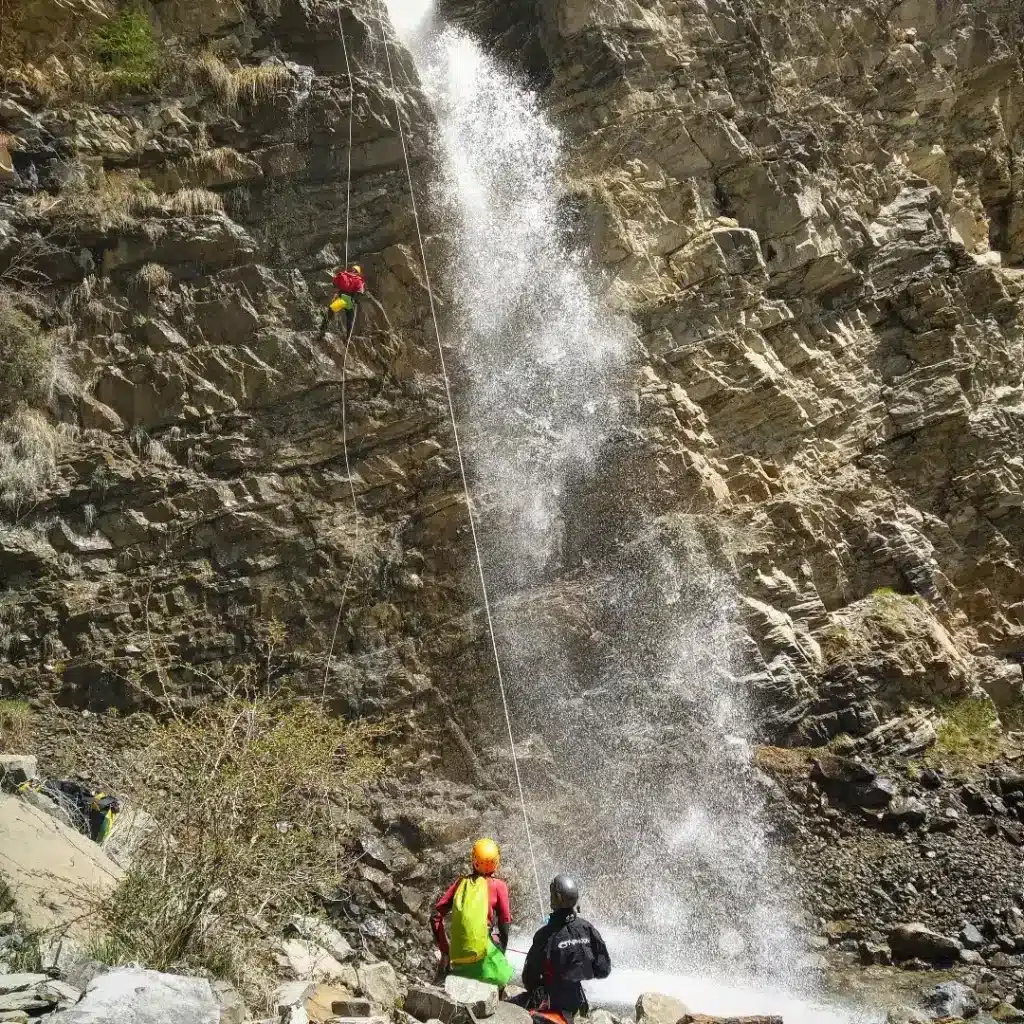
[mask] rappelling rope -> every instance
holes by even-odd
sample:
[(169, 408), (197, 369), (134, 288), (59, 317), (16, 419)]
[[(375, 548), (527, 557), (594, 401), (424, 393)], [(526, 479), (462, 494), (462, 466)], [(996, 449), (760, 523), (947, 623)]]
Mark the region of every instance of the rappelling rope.
[(490, 604), (476, 528), (472, 499), (459, 436), (450, 382), (446, 367), (443, 347), (416, 200), (407, 143), (403, 125), (387, 35), (387, 25), (383, 0), (378, 0), (384, 48), (409, 189), (411, 205), (438, 352), (462, 483), (466, 502), (481, 591), (500, 693), (531, 862), (536, 885), (541, 917), (545, 916), (545, 906), (529, 820), (523, 784), (516, 752), (510, 714), (496, 640)]
[[(347, 430), (347, 359), (357, 320), (358, 305), (353, 305), (352, 324), (347, 334), (342, 363), (341, 411), (345, 470), (352, 502), (354, 517), (354, 543), (337, 616), (332, 635), (324, 675), (321, 699), (321, 709), (326, 702), (327, 686), (337, 638), (358, 552), (360, 532), (359, 527), (360, 517), (350, 464)], [(354, 117), (354, 84), (339, 4), (337, 11), (338, 28), (342, 44), (349, 87), (350, 105), (348, 123), (348, 146), (345, 233), (345, 255), (344, 266), (348, 268), (351, 215), (352, 161), (353, 121)]]
[(354, 112), (354, 84), (349, 57), (346, 38), (342, 23), (341, 10), (340, 4), (336, 10), (339, 33), (342, 44), (346, 70), (349, 86), (349, 93), (350, 105), (348, 123), (348, 145), (345, 236), (345, 267), (348, 268), (349, 256), (349, 241), (351, 217), (352, 159), (353, 128)]

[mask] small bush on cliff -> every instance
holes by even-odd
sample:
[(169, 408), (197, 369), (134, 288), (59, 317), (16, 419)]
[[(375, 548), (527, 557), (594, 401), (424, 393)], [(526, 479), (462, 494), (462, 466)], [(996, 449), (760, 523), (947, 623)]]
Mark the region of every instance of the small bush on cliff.
[(133, 961), (161, 970), (173, 967), (204, 968), (247, 987), (247, 978), (258, 973), (259, 935), (253, 920), (269, 920), (301, 908), (320, 895), (330, 894), (347, 869), (342, 809), (358, 799), (365, 784), (385, 770), (376, 745), (385, 727), (363, 722), (349, 723), (328, 715), (314, 703), (233, 697), (160, 727), (142, 756), (135, 778), (149, 799), (145, 807), (159, 819), (163, 830), (153, 836), (102, 913), (107, 939), (98, 952), (105, 960), (123, 963)]
[(985, 698), (968, 697), (945, 703), (939, 707), (940, 717), (937, 727), (937, 742), (928, 753), (927, 760), (937, 765), (960, 764), (984, 764), (996, 757), (1002, 748), (1002, 739), (999, 718), (991, 701)]
[(9, 414), (19, 404), (37, 405), (45, 403), (49, 397), (53, 381), (53, 341), (33, 319), (14, 307), (5, 297), (0, 296), (0, 366), (4, 367), (0, 380), (0, 415)]
[(64, 434), (36, 410), (19, 408), (11, 415), (0, 420), (0, 505), (17, 512), (36, 500), (56, 476), (57, 459), (64, 441)]
[(161, 72), (163, 63), (161, 50), (153, 35), (152, 28), (146, 15), (140, 9), (130, 8), (122, 11), (117, 18), (97, 31), (93, 39), (92, 50), (93, 56), (104, 71), (112, 84), (128, 91), (137, 91), (151, 88), (156, 82)]
[(15, 753), (25, 753), (30, 747), (33, 735), (33, 713), (27, 701), (13, 699), (0, 699), (0, 751)]

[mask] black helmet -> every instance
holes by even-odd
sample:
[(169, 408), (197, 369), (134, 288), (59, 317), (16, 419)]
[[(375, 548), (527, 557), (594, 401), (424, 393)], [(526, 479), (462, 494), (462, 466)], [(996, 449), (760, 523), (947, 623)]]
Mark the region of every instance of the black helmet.
[(565, 874), (559, 874), (554, 877), (550, 884), (550, 897), (552, 910), (574, 910), (579, 902), (579, 893), (578, 886), (572, 878)]

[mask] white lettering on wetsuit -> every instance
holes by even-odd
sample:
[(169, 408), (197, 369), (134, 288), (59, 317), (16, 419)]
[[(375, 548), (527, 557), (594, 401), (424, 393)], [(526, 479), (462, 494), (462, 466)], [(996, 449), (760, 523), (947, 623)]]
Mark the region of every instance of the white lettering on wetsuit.
[(576, 938), (562, 941), (558, 943), (558, 949), (564, 949), (571, 946), (590, 945), (590, 939), (586, 937)]

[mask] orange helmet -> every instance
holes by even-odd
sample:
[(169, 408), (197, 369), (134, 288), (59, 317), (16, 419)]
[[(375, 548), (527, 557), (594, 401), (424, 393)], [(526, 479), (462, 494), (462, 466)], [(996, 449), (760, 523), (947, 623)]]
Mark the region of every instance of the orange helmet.
[(497, 871), (500, 860), (500, 853), (498, 845), (491, 838), (483, 838), (476, 841), (472, 849), (472, 864), (474, 871), (484, 875), (491, 875)]

